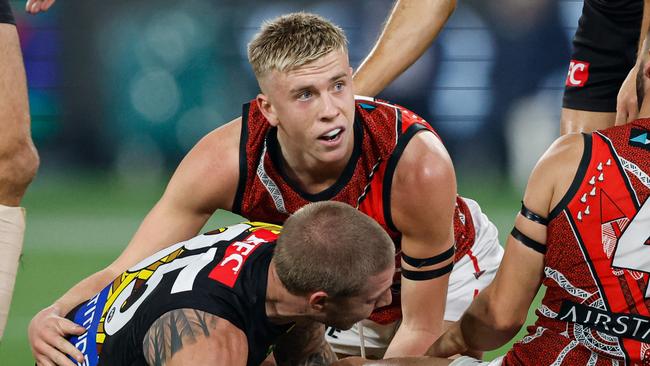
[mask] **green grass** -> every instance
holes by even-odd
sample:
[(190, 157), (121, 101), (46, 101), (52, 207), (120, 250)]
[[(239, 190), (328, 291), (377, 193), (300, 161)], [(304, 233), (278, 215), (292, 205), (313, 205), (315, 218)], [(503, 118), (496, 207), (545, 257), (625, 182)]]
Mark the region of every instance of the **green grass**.
[[(4, 337), (0, 346), (0, 365), (8, 366), (33, 364), (26, 333), (28, 323), (34, 314), (51, 303), (79, 280), (109, 264), (121, 251), (135, 231), (141, 220), (163, 192), (164, 186), (161, 182), (143, 179), (133, 182), (122, 182), (112, 176), (93, 175), (89, 176), (71, 176), (67, 178), (50, 176), (39, 177), (31, 187), (23, 203), (27, 210), (27, 228), (24, 247), (10, 315)], [(505, 238), (519, 204), (520, 195), (508, 185), (459, 177), (459, 181), (474, 182), (460, 186), (459, 192), (478, 201), (484, 210), (499, 229), (501, 239)], [(205, 227), (215, 227), (236, 222), (240, 219), (232, 214), (219, 212)], [(486, 354), (490, 358), (504, 353), (503, 349)]]

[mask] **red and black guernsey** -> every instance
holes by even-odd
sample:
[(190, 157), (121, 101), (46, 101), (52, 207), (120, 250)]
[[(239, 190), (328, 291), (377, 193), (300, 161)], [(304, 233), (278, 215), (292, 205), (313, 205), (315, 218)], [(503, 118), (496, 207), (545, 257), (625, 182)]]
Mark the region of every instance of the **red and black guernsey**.
[(544, 285), (548, 288), (537, 312), (538, 319), (534, 325), (528, 328), (529, 334), (508, 353), (504, 361), (504, 365), (650, 365), (650, 292), (648, 288), (648, 274), (650, 270), (650, 146), (650, 119), (644, 119), (622, 126), (608, 129), (584, 136), (584, 153), (573, 183), (565, 196), (549, 215)]
[[(399, 252), (401, 234), (392, 222), (390, 202), (392, 192), (401, 187), (393, 187), (393, 176), (398, 162), (409, 141), (419, 132), (426, 131), (437, 135), (425, 120), (403, 107), (366, 97), (357, 97), (354, 126), (354, 149), (350, 160), (339, 179), (330, 187), (319, 193), (311, 194), (303, 191), (284, 174), (277, 139), (277, 129), (271, 126), (260, 110), (255, 100), (243, 105), (240, 151), (240, 172), (239, 184), (232, 210), (248, 219), (281, 224), (289, 215), (310, 202), (333, 200), (343, 202), (357, 208), (377, 221), (393, 239)], [(475, 232), (469, 209), (462, 198), (458, 196), (454, 222), (456, 253), (455, 260), (464, 256), (473, 245)], [(375, 313), (371, 319), (383, 323), (393, 321), (399, 317), (399, 296), (394, 296), (395, 300), (391, 310), (386, 309)], [(396, 262), (399, 270), (399, 253)]]

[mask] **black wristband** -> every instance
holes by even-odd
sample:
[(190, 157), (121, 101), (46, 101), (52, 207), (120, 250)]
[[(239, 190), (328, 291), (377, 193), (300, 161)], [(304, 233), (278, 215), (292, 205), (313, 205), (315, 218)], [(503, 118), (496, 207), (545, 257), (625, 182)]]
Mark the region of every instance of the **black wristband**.
[(514, 238), (518, 240), (526, 246), (542, 254), (545, 254), (547, 249), (545, 245), (538, 242), (522, 233), (515, 227), (512, 228), (511, 234)]
[(544, 225), (548, 225), (548, 219), (541, 216), (528, 209), (524, 204), (522, 200), (521, 202), (522, 204), (520, 212), (522, 216), (534, 222)]
[(440, 263), (454, 257), (455, 250), (455, 246), (452, 246), (446, 251), (433, 257), (421, 259), (422, 258), (414, 258), (402, 253), (402, 259), (408, 264), (414, 267), (419, 268), (434, 265)]
[(13, 16), (12, 10), (8, 0), (0, 0), (0, 23), (14, 24), (15, 26), (15, 20)]
[(425, 271), (413, 271), (402, 268), (401, 271), (402, 276), (407, 279), (417, 281), (422, 281), (431, 279), (443, 276), (443, 275), (447, 274), (453, 270), (454, 263), (450, 263), (450, 264), (444, 267), (437, 269)]

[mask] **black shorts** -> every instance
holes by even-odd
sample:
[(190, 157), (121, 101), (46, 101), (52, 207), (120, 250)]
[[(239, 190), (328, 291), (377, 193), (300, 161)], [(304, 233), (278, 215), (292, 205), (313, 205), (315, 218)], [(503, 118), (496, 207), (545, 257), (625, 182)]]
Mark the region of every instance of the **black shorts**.
[(563, 107), (572, 109), (599, 112), (615, 112), (617, 95), (622, 83), (635, 63), (643, 10), (643, 0), (585, 0), (581, 17), (573, 41), (573, 51), (566, 81), (563, 102)]
[(10, 6), (9, 4), (9, 0), (0, 0), (0, 23), (4, 23), (15, 24), (15, 20)]

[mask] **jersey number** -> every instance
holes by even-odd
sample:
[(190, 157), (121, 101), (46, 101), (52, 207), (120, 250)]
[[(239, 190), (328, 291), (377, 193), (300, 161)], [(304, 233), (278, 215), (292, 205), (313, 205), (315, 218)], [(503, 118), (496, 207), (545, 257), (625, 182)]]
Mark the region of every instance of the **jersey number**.
[[(647, 199), (635, 216), (626, 228), (619, 239), (614, 255), (612, 263), (613, 267), (644, 272), (650, 275), (650, 199)], [(650, 298), (650, 286), (648, 286), (645, 294), (645, 298)]]
[[(182, 292), (191, 290), (199, 272), (215, 258), (217, 247), (213, 247), (204, 252), (185, 257), (175, 259), (167, 264), (161, 265), (155, 270), (142, 286), (145, 290), (131, 305), (122, 310), (123, 305), (132, 294), (136, 283), (135, 277), (119, 294), (108, 310), (104, 324), (104, 328), (107, 335), (113, 335), (128, 323), (145, 300), (155, 289), (159, 285), (166, 274), (180, 269), (171, 289), (170, 294)], [(164, 257), (183, 247), (188, 250), (195, 250), (209, 247), (220, 241), (230, 241), (251, 227), (245, 224), (239, 224), (228, 227), (224, 232), (214, 235), (200, 235), (190, 240), (173, 245), (151, 256), (129, 269), (130, 273), (139, 272)]]

